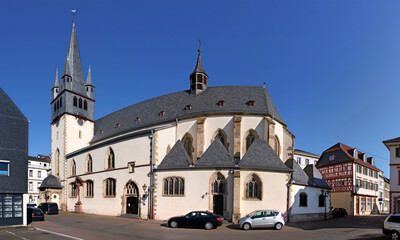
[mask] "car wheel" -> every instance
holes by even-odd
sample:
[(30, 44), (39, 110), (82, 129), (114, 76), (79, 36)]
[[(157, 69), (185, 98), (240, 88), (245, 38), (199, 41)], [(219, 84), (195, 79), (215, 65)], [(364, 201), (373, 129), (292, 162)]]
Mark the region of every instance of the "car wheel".
[(244, 223), (242, 227), (242, 229), (247, 231), (248, 230), (252, 227), (251, 226), (249, 223)]
[(398, 240), (399, 238), (399, 233), (395, 231), (390, 233), (390, 238), (393, 240)]
[(176, 221), (172, 221), (171, 223), (170, 221), (170, 227), (173, 228), (177, 228), (178, 227), (178, 223)]
[(274, 227), (275, 227), (276, 230), (281, 230), (283, 226), (282, 223), (276, 223)]
[(205, 229), (210, 230), (213, 228), (213, 224), (211, 222), (207, 222), (205, 225)]

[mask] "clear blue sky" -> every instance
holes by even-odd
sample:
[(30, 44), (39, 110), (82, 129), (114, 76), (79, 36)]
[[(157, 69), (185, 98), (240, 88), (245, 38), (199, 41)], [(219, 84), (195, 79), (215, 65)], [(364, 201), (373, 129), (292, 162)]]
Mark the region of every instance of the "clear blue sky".
[(288, 128), (296, 137), (294, 147), (317, 154), (340, 141), (375, 157), (377, 165), (389, 177), (389, 153), (381, 141), (399, 136), (400, 111), (398, 107), (400, 84), (400, 1), (323, 1), (319, 0), (267, 1), (235, 1), (231, 0), (167, 1), (163, 0), (141, 1), (0, 1), (0, 86), (15, 102), (30, 121), (29, 155), (50, 154), (50, 109), (51, 92), (56, 68), (63, 69), (72, 24), (70, 10), (77, 8), (77, 34), (85, 77), (90, 63), (96, 92), (95, 119), (137, 102), (161, 95), (189, 88), (189, 75), (195, 67), (199, 37), (201, 40), (203, 65), (209, 77), (209, 86), (234, 85), (260, 85), (264, 82)]

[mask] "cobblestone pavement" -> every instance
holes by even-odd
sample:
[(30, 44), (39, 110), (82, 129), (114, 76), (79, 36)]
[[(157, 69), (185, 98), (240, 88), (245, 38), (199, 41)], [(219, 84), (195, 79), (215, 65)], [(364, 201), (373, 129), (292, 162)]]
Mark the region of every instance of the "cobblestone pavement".
[(291, 239), (295, 240), (306, 239), (346, 239), (357, 240), (365, 239), (369, 240), (376, 239), (389, 239), (382, 234), (382, 224), (385, 216), (366, 216), (332, 219), (320, 221), (301, 223), (291, 223), (287, 225), (280, 231), (269, 229), (257, 229), (246, 231), (240, 230), (237, 226), (230, 224), (225, 224), (213, 230), (195, 229), (173, 229), (166, 227), (166, 223), (161, 221), (146, 221), (134, 219), (86, 214), (67, 213), (63, 213), (58, 215), (52, 215), (46, 216), (46, 221), (31, 223), (28, 227), (8, 228), (0, 228), (0, 239), (17, 239), (22, 240), (30, 239), (34, 240), (39, 239), (74, 239), (78, 240), (82, 239), (89, 240), (110, 239), (114, 240), (135, 239), (153, 240), (154, 239), (227, 239), (231, 240), (238, 239)]

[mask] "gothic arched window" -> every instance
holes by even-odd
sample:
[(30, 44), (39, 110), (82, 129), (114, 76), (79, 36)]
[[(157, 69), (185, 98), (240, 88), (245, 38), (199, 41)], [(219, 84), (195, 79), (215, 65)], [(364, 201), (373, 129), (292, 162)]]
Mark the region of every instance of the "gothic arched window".
[(307, 207), (308, 195), (306, 193), (302, 192), (299, 197), (300, 197), (300, 201), (299, 206), (302, 207)]
[(85, 193), (85, 197), (93, 197), (94, 194), (93, 193), (94, 186), (93, 185), (93, 181), (89, 180), (85, 181), (86, 190)]
[(87, 110), (87, 102), (88, 101), (84, 100), (84, 110)]
[(109, 178), (104, 181), (104, 196), (110, 197), (114, 197), (116, 192), (115, 189), (116, 183), (115, 179), (111, 178)]
[(254, 140), (259, 138), (258, 134), (254, 130), (250, 130), (249, 133), (246, 138), (246, 151), (248, 150), (250, 146), (254, 141)]
[(82, 98), (79, 98), (79, 108), (82, 108)]
[(212, 190), (214, 194), (224, 194), (225, 192), (226, 186), (226, 182), (224, 176), (220, 173), (218, 173), (217, 176), (212, 184)]
[(110, 169), (115, 168), (115, 156), (113, 151), (112, 148), (109, 148), (108, 152), (106, 156), (106, 169)]
[(170, 196), (183, 196), (184, 194), (184, 179), (180, 177), (169, 177), (164, 179), (164, 188), (163, 195)]
[(191, 161), (191, 164), (193, 164), (193, 153), (192, 155), (193, 149), (193, 140), (192, 136), (188, 133), (186, 133), (182, 140), (182, 141), (184, 148), (188, 154)]
[(72, 160), (71, 163), (71, 174), (69, 175), (74, 176), (76, 175), (76, 165), (74, 160)]
[(214, 140), (219, 139), (228, 151), (228, 149), (227, 136), (225, 132), (226, 131), (224, 131), (221, 129), (219, 129), (215, 135)]
[(262, 185), (261, 181), (257, 175), (253, 174), (249, 179), (246, 184), (246, 198), (259, 199), (261, 200), (261, 193)]
[(88, 154), (86, 162), (86, 171), (87, 173), (91, 173), (93, 170), (93, 163), (92, 158), (90, 154)]
[(274, 141), (274, 150), (279, 157), (280, 154), (280, 145), (279, 140), (277, 136), (275, 136)]
[(73, 105), (76, 106), (77, 106), (77, 98), (78, 97), (74, 96), (73, 101)]
[(126, 186), (126, 194), (129, 195), (133, 195), (137, 196), (138, 194), (138, 190), (136, 184), (134, 182), (130, 181)]

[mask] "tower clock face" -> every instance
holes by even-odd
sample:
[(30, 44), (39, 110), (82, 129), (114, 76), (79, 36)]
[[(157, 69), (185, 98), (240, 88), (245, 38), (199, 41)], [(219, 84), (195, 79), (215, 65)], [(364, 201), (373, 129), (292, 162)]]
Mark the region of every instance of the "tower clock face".
[(83, 124), (83, 120), (82, 119), (78, 119), (77, 121), (78, 125), (82, 126)]

